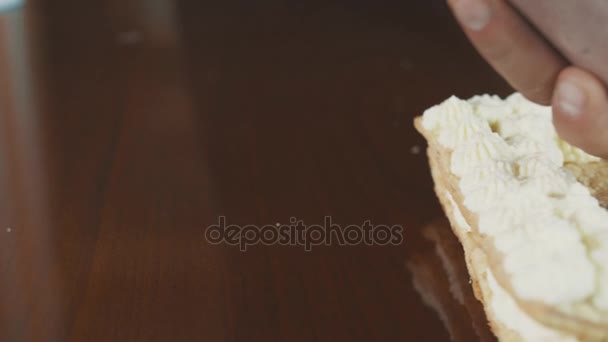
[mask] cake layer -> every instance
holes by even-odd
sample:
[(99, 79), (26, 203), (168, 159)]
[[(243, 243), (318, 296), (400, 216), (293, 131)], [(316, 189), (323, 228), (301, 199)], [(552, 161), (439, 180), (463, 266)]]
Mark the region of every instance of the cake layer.
[[(524, 340), (536, 340), (545, 335), (551, 340), (601, 340), (608, 337), (608, 271), (608, 211), (601, 206), (606, 190), (603, 176), (607, 171), (606, 163), (560, 140), (552, 126), (550, 108), (532, 104), (517, 93), (505, 100), (489, 96), (478, 96), (466, 101), (453, 97), (425, 112), (415, 125), (429, 141), (429, 155), (437, 192), (456, 231), (463, 230), (490, 267), (480, 276), (489, 293), (500, 293), (503, 300), (485, 300), (483, 304), (502, 303), (504, 307), (491, 315), (506, 320), (503, 311), (515, 312), (511, 303), (521, 312), (525, 312), (529, 320), (513, 328), (514, 322), (501, 322)], [(457, 233), (467, 251), (463, 233)]]

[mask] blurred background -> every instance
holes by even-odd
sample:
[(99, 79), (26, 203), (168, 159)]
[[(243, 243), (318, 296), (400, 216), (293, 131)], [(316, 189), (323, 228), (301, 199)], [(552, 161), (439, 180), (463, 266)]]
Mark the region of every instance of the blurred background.
[[(25, 5), (0, 13), (0, 341), (208, 341), (463, 340), (487, 339), (490, 334), (469, 313), (475, 300), (459, 301), (447, 295), (432, 306), (420, 293), (421, 283), (412, 270), (443, 274), (438, 262), (424, 263), (435, 250), (435, 242), (422, 234), (422, 229), (443, 216), (434, 196), (422, 138), (413, 130), (412, 119), (426, 108), (454, 94), (463, 98), (482, 93), (510, 94), (511, 90), (476, 54), (454, 22), (444, 1), (362, 0), (297, 1), (95, 0), (29, 0)], [(244, 253), (230, 246), (214, 246), (204, 242), (204, 229), (222, 215), (235, 224), (273, 224), (294, 217), (317, 224), (328, 214), (340, 225), (359, 224), (365, 220), (404, 227), (404, 243), (399, 246), (321, 246), (310, 252), (291, 246), (255, 246)]]

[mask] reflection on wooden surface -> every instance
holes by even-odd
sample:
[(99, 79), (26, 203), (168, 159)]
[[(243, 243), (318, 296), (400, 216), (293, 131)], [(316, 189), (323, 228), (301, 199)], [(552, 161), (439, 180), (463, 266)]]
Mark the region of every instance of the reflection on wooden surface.
[[(2, 179), (0, 186), (2, 190), (0, 216), (0, 304), (0, 330), (4, 341), (30, 341), (43, 340), (49, 336), (60, 336), (59, 330), (64, 326), (63, 316), (64, 294), (61, 279), (61, 274), (55, 248), (56, 231), (52, 225), (48, 189), (48, 170), (45, 161), (45, 150), (40, 119), (44, 106), (44, 97), (40, 95), (43, 78), (36, 55), (36, 49), (39, 42), (35, 13), (14, 10), (0, 15), (0, 67), (2, 114), (0, 118), (0, 164)], [(39, 317), (36, 330), (31, 327), (31, 317)]]
[(481, 304), (475, 297), (472, 289), (462, 246), (451, 230), (449, 223), (446, 218), (441, 218), (424, 227), (422, 231), (423, 236), (432, 242), (433, 246), (412, 255), (406, 262), (407, 267), (412, 274), (414, 287), (427, 305), (434, 309), (448, 331), (453, 341), (492, 341), (496, 340), (489, 328), (487, 320)]

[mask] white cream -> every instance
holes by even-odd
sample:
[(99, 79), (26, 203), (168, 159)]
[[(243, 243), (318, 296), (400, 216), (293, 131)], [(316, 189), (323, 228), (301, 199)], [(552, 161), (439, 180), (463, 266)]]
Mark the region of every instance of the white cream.
[(514, 156), (512, 148), (497, 134), (492, 132), (485, 132), (481, 131), (476, 134), (471, 135), (467, 142), (456, 145), (444, 145), (453, 149), (451, 160), (451, 171), (459, 177), (463, 177), (470, 171), (478, 167), (489, 160), (510, 160)]
[(466, 232), (471, 232), (472, 230), (470, 226), (467, 222), (462, 213), (459, 209), (450, 192), (446, 190), (446, 196), (448, 199), (450, 203), (451, 208), (452, 208), (455, 220), (459, 227)]
[[(486, 271), (487, 284), (491, 291), (490, 300), (488, 304), (491, 311), (496, 320), (502, 325), (520, 335), (524, 341), (545, 342), (576, 342), (577, 340), (573, 337), (562, 334), (539, 323), (522, 310), (513, 298), (509, 294), (506, 290), (499, 285), (489, 267)], [(457, 230), (461, 233), (470, 232), (472, 229), (462, 214), (450, 193), (446, 192), (454, 217)]]
[(513, 114), (513, 108), (510, 106), (505, 106), (503, 100), (499, 97), (495, 95), (479, 95), (475, 96), (467, 101), (472, 105), (474, 113), (482, 118), (486, 120), (492, 125), (500, 119)]
[[(460, 178), (459, 184), (465, 206), (479, 217), (478, 230), (494, 239), (496, 247), (504, 256), (503, 266), (518, 297), (527, 300), (541, 301), (564, 308), (582, 307), (589, 312), (608, 310), (608, 242), (596, 245), (590, 250), (589, 242), (601, 235), (608, 237), (608, 213), (586, 189), (564, 167), (565, 162), (589, 162), (599, 160), (559, 139), (553, 127), (550, 108), (533, 104), (517, 93), (503, 101), (496, 97), (480, 96), (467, 101), (452, 97), (441, 104), (426, 111), (423, 117), (423, 126), (437, 136), (440, 144), (451, 151), (451, 172)], [(593, 305), (585, 304), (590, 297)], [(490, 126), (495, 132), (487, 131)], [(471, 227), (459, 222), (464, 227)]]
[(448, 130), (441, 130), (438, 139), (440, 143), (444, 145), (455, 146), (467, 142), (474, 136), (481, 133), (491, 134), (491, 129), (487, 122), (484, 121), (479, 118), (472, 116), (465, 117), (458, 123), (454, 125), (454, 129)]
[(514, 174), (514, 168), (512, 163), (498, 160), (488, 160), (473, 168), (469, 171), (460, 179), (459, 186), (465, 192), (473, 191), (478, 188), (483, 186), (488, 183), (494, 181), (497, 177), (503, 179), (510, 179)]
[(531, 139), (523, 135), (515, 135), (505, 139), (505, 140), (513, 149), (517, 158), (528, 156), (537, 156), (541, 155), (549, 161), (557, 165), (563, 165), (564, 161), (564, 156), (559, 147), (551, 143), (551, 140), (543, 141), (535, 139)]
[(467, 119), (472, 120), (475, 118), (470, 104), (466, 101), (459, 99), (454, 96), (452, 96), (439, 105), (434, 106), (426, 110), (424, 114), (423, 125), (425, 129), (432, 132), (436, 132), (442, 128), (454, 126)]
[(490, 304), (490, 308), (496, 319), (506, 327), (516, 332), (521, 336), (523, 341), (538, 342), (577, 342), (575, 337), (564, 335), (537, 322), (521, 309), (512, 297), (499, 285), (490, 269), (488, 269), (486, 275), (487, 282), (492, 294)]

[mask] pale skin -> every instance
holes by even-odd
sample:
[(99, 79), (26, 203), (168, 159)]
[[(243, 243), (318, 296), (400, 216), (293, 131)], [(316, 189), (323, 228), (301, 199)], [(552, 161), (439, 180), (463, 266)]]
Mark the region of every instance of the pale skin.
[(479, 52), (507, 82), (529, 99), (535, 102), (553, 107), (553, 121), (559, 135), (565, 140), (591, 154), (608, 159), (608, 93), (603, 82), (594, 75), (581, 68), (571, 65), (552, 49), (505, 0), (447, 0), (457, 20), (467, 36)]

